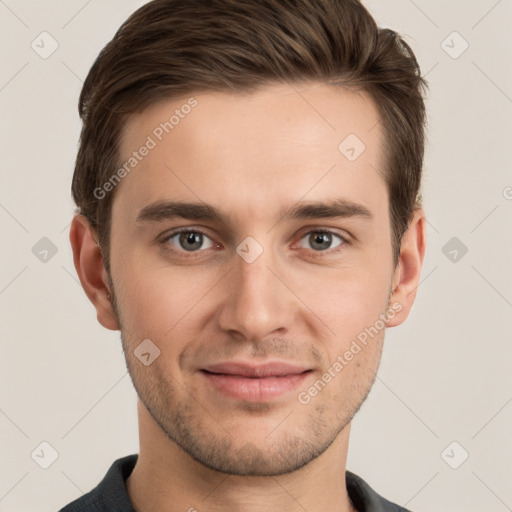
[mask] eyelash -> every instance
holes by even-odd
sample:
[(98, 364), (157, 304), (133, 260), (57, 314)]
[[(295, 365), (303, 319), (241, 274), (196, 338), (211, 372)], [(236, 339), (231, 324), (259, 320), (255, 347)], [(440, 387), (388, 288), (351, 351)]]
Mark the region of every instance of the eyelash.
[[(167, 235), (161, 240), (160, 244), (163, 246), (165, 250), (174, 254), (178, 253), (182, 254), (187, 252), (189, 254), (188, 258), (202, 257), (200, 255), (204, 250), (191, 251), (187, 251), (180, 249), (171, 248), (168, 242), (173, 238), (182, 233), (198, 233), (210, 239), (209, 235), (200, 229), (182, 228)], [(324, 251), (317, 251), (311, 250), (314, 258), (323, 257), (326, 255), (331, 255), (343, 250), (344, 246), (350, 244), (349, 240), (335, 231), (324, 228), (319, 228), (315, 229), (312, 229), (301, 236), (300, 241), (307, 235), (312, 233), (323, 234), (329, 234), (333, 235), (341, 240), (341, 243), (333, 249), (328, 249)]]

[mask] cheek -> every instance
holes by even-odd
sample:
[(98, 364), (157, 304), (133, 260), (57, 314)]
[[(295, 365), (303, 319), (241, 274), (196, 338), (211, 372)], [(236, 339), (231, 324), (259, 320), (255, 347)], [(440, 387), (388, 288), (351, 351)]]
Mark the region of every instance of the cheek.
[(319, 273), (315, 275), (304, 276), (294, 281), (302, 283), (297, 293), (308, 307), (325, 325), (327, 337), (337, 344), (343, 344), (355, 337), (363, 330), (373, 324), (386, 309), (389, 295), (389, 283), (390, 275), (383, 273), (380, 268), (373, 271), (360, 268), (353, 267), (339, 270), (323, 276)]
[(191, 268), (177, 267), (172, 268), (166, 262), (150, 263), (146, 260), (126, 255), (121, 264), (117, 267), (116, 294), (121, 307), (122, 320), (126, 331), (138, 338), (142, 337), (163, 342), (171, 338), (178, 340), (177, 333), (182, 332), (189, 325), (199, 325), (197, 314), (200, 310), (200, 302), (206, 291), (214, 286), (216, 280), (206, 272), (191, 271)]

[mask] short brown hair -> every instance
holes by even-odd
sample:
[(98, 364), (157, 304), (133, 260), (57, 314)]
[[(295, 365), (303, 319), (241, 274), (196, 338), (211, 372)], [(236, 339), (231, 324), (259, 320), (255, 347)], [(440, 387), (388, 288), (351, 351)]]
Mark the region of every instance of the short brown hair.
[(370, 94), (378, 107), (385, 139), (385, 168), (383, 173), (388, 187), (394, 261), (398, 262), (402, 236), (409, 224), (415, 208), (421, 204), (420, 190), (424, 151), (425, 110), (423, 92), (427, 85), (411, 48), (396, 32), (379, 26), (359, 0), (153, 0), (140, 8), (127, 19), (96, 59), (84, 83), (79, 100), (79, 113), (83, 123), (72, 185), (72, 193), (78, 212), (85, 216), (97, 233), (106, 271), (110, 274), (110, 231), (113, 190), (100, 200), (94, 194), (114, 173), (119, 165), (119, 144), (123, 126), (128, 116), (158, 101), (201, 91), (250, 92), (270, 82), (288, 83), (313, 80), (363, 90)]

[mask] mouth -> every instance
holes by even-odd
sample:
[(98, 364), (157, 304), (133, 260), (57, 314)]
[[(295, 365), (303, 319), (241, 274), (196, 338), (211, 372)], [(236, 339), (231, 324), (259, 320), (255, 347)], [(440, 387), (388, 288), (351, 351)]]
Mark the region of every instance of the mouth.
[(240, 400), (255, 402), (267, 401), (296, 389), (312, 373), (312, 369), (278, 362), (256, 365), (231, 362), (210, 366), (199, 371), (206, 379), (212, 388), (226, 396)]

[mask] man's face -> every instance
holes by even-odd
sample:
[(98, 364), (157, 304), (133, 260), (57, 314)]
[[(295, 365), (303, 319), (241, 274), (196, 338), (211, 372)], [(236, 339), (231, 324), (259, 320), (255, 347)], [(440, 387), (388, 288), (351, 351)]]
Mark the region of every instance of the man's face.
[[(118, 186), (112, 209), (111, 276), (126, 359), (138, 395), (162, 431), (195, 459), (209, 467), (232, 474), (274, 475), (298, 469), (325, 451), (352, 418), (368, 394), (378, 367), (384, 334), (379, 315), (387, 314), (394, 275), (387, 189), (383, 179), (382, 132), (376, 107), (367, 95), (312, 82), (306, 86), (273, 85), (247, 96), (206, 92), (193, 95), (198, 104), (168, 133), (154, 130), (189, 99), (163, 101), (130, 118), (120, 145), (122, 163), (151, 138), (156, 144)], [(213, 367), (221, 363), (240, 362), (254, 366), (277, 361), (295, 365), (301, 375), (264, 377), (227, 375), (232, 369)], [(148, 206), (169, 201), (208, 205), (218, 210), (221, 219), (174, 217), (149, 211)], [(340, 199), (360, 206), (336, 217), (310, 211), (303, 216), (284, 215), (310, 203), (332, 204)], [(160, 355), (147, 366), (133, 353), (145, 339), (160, 349)], [(318, 384), (326, 372), (332, 377)], [(366, 331), (366, 345), (359, 341)]]

